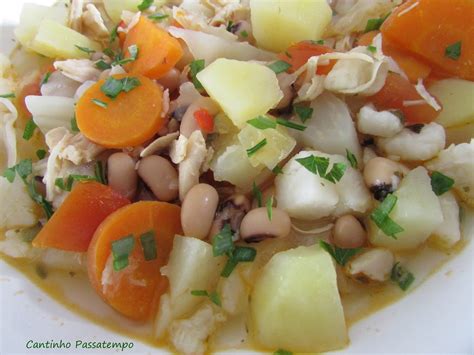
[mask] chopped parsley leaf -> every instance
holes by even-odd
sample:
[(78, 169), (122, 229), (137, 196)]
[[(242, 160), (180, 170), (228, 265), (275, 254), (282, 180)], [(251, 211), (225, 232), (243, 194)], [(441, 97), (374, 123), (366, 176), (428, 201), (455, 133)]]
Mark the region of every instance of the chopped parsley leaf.
[(257, 205), (258, 207), (262, 207), (263, 204), (262, 199), (262, 193), (258, 186), (256, 184), (254, 180), (252, 190), (253, 197), (257, 200)]
[(402, 290), (405, 291), (408, 289), (415, 279), (414, 275), (409, 271), (402, 266), (401, 266), (399, 262), (397, 262), (393, 267), (391, 273), (391, 280), (397, 283)]
[(98, 60), (100, 61), (95, 62), (95, 67), (99, 69), (100, 70), (106, 70), (111, 68), (111, 65), (107, 63), (103, 60)]
[(270, 128), (275, 128), (277, 127), (277, 123), (273, 120), (265, 116), (262, 116), (262, 115), (247, 121), (247, 123), (258, 129), (264, 130)]
[(230, 254), (226, 264), (223, 269), (221, 273), (221, 277), (229, 277), (232, 272), (235, 268), (239, 262), (250, 262), (254, 261), (257, 252), (254, 248), (250, 247), (243, 247), (237, 246)]
[(304, 123), (309, 119), (311, 118), (314, 110), (310, 107), (304, 106), (299, 104), (295, 104), (294, 106), (293, 104), (293, 109), (294, 113), (298, 116), (303, 123)]
[(248, 158), (254, 155), (256, 153), (267, 144), (267, 139), (265, 138), (259, 142), (254, 146), (246, 150)]
[(10, 167), (5, 169), (2, 175), (4, 177), (11, 183), (14, 181), (16, 174), (16, 172), (15, 167)]
[(140, 236), (140, 241), (143, 251), (144, 257), (146, 261), (153, 260), (157, 258), (157, 249), (156, 245), (155, 232), (154, 230), (150, 230)]
[(205, 61), (204, 59), (200, 59), (198, 60), (194, 60), (194, 61), (190, 63), (190, 73), (192, 81), (196, 89), (201, 90), (199, 89), (203, 89), (203, 87), (199, 80), (197, 78), (197, 74), (205, 68)]
[(390, 11), (388, 14), (381, 18), (376, 18), (368, 19), (364, 32), (365, 33), (372, 31), (379, 30), (381, 26), (391, 13)]
[(129, 235), (121, 239), (113, 241), (111, 245), (112, 252), (113, 258), (113, 267), (115, 271), (119, 271), (123, 269), (129, 265), (129, 261), (128, 259), (130, 254), (133, 250), (135, 242), (135, 239), (133, 235)]
[(249, 36), (247, 31), (245, 30), (241, 31), (240, 33), (243, 38), (247, 38)]
[(75, 116), (71, 119), (70, 123), (71, 131), (74, 132), (79, 132), (79, 129), (77, 125), (77, 121)]
[(78, 45), (75, 45), (75, 47), (79, 49), (79, 50), (88, 54), (96, 53), (95, 52), (95, 50), (85, 47), (82, 47)]
[(283, 174), (282, 168), (281, 167), (277, 165), (278, 166), (275, 166), (272, 170), (272, 172), (276, 175)]
[(279, 60), (267, 66), (269, 68), (277, 74), (287, 71), (291, 66), (291, 64), (281, 60)]
[(396, 234), (404, 231), (405, 230), (389, 217), (390, 212), (392, 211), (397, 201), (397, 197), (392, 194), (388, 194), (379, 206), (375, 209), (374, 209), (370, 215), (370, 217), (374, 222), (377, 226), (380, 229), (388, 236), (394, 238), (392, 239), (397, 239), (395, 235)]
[(271, 196), (271, 197), (267, 199), (266, 206), (268, 219), (271, 221), (272, 220), (272, 216), (273, 210), (272, 212), (273, 204), (273, 196)]
[(105, 102), (98, 99), (94, 99), (96, 98), (90, 100), (92, 101), (92, 102), (98, 106), (99, 106), (103, 108), (107, 108), (108, 104)]
[(36, 155), (40, 160), (44, 158), (45, 157), (47, 153), (46, 150), (42, 149), (40, 149), (36, 151)]
[(451, 178), (437, 171), (434, 171), (431, 176), (431, 184), (433, 192), (438, 196), (442, 195), (443, 194), (451, 189), (455, 182), (454, 179)]
[(143, 11), (147, 9), (153, 4), (154, 0), (144, 0), (137, 6), (138, 10)]
[(234, 24), (232, 20), (231, 20), (227, 23), (226, 30), (229, 32), (233, 33), (233, 28)]
[(30, 118), (27, 122), (23, 133), (22, 138), (27, 141), (31, 139), (37, 127), (36, 123), (34, 122), (32, 118)]
[(295, 123), (282, 118), (277, 118), (276, 121), (277, 124), (293, 129), (301, 131), (303, 131), (307, 128), (306, 126)]
[(346, 150), (346, 157), (347, 159), (350, 163), (352, 168), (356, 169), (358, 168), (358, 164), (357, 159), (354, 154), (347, 149)]
[(375, 46), (371, 45), (369, 45), (368, 47), (367, 45), (367, 50), (371, 52), (372, 53), (376, 53), (377, 49)]
[(166, 14), (156, 13), (157, 14), (152, 14), (148, 16), (148, 18), (154, 21), (158, 22), (163, 20), (169, 17), (170, 16)]
[(460, 41), (457, 42), (452, 44), (446, 47), (445, 52), (445, 56), (453, 60), (458, 60), (461, 55), (462, 49), (462, 42)]
[(362, 248), (340, 248), (336, 246), (332, 246), (332, 245), (322, 240), (320, 240), (319, 245), (330, 254), (339, 265), (344, 266), (350, 258), (362, 251)]
[(101, 91), (109, 98), (114, 99), (122, 92), (128, 92), (139, 86), (141, 84), (139, 80), (135, 77), (126, 77), (121, 79), (117, 79), (113, 77), (109, 77), (106, 81), (101, 87)]
[(317, 41), (313, 40), (310, 40), (310, 41), (312, 44), (323, 45), (325, 44), (325, 41), (321, 39), (322, 40), (315, 40)]
[(1, 94), (0, 93), (0, 98), (15, 98), (15, 94), (12, 92), (13, 93)]
[(343, 176), (346, 169), (346, 165), (342, 163), (337, 163), (333, 164), (331, 171), (327, 173), (327, 171), (330, 162), (329, 158), (321, 157), (310, 155), (310, 156), (303, 158), (296, 159), (296, 161), (306, 168), (309, 171), (316, 175), (318, 175), (322, 178), (334, 183), (340, 180)]
[(288, 351), (283, 349), (279, 349), (272, 354), (274, 355), (292, 355), (294, 354), (290, 351)]
[(46, 72), (48, 73), (45, 73), (40, 83), (40, 87), (41, 86), (47, 83), (48, 82), (50, 77), (52, 73), (50, 72)]
[(223, 305), (221, 303), (220, 297), (216, 291), (214, 291), (210, 293), (208, 291), (204, 290), (192, 290), (191, 293), (191, 295), (196, 296), (201, 296), (208, 297), (210, 300), (212, 302), (218, 306), (219, 306)]
[(226, 224), (220, 232), (212, 238), (213, 256), (219, 256), (231, 252), (234, 248), (232, 237), (232, 231), (230, 225)]

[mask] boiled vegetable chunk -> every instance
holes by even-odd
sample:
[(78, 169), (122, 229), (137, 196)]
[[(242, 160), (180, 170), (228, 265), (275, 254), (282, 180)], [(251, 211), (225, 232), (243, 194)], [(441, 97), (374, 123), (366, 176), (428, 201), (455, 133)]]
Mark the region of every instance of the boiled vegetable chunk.
[(137, 6), (141, 4), (143, 0), (104, 0), (104, 6), (107, 13), (112, 20), (117, 23), (121, 21), (121, 15), (123, 10), (134, 12), (138, 11)]
[(431, 239), (438, 245), (445, 248), (449, 248), (456, 244), (461, 239), (460, 224), (460, 209), (453, 192), (449, 191), (439, 196), (439, 200), (443, 215), (443, 223), (435, 230)]
[(0, 230), (31, 226), (38, 222), (38, 218), (37, 207), (34, 202), (30, 197), (28, 193), (27, 188), (21, 179), (17, 176), (14, 181), (10, 183), (6, 178), (0, 176), (0, 194), (3, 201), (0, 205)]
[(211, 98), (215, 100), (236, 126), (243, 127), (247, 121), (259, 115), (263, 115), (280, 101), (283, 96), (278, 83), (275, 73), (270, 69), (260, 64), (226, 59), (218, 59), (211, 64), (206, 68), (197, 74), (197, 77), (204, 87)]
[(258, 166), (262, 164), (272, 169), (282, 160), (288, 156), (296, 145), (295, 139), (289, 135), (285, 128), (280, 127), (261, 130), (247, 124), (238, 135), (239, 141), (246, 150), (250, 149), (263, 140), (265, 140), (266, 144), (249, 158), (250, 163), (254, 166)]
[(29, 3), (24, 3), (20, 17), (20, 22), (18, 26), (15, 30), (15, 36), (21, 44), (27, 48), (30, 48), (31, 42), (34, 38), (42, 21), (48, 19), (63, 25), (66, 25), (68, 12), (67, 8), (62, 4), (52, 7)]
[(474, 2), (470, 0), (408, 0), (391, 14), (381, 27), (382, 34), (395, 44), (421, 57), (441, 71), (469, 80), (474, 80), (474, 68), (472, 64), (474, 60), (474, 24), (472, 20), (474, 11)]
[(336, 281), (336, 274), (334, 265), (330, 255), (317, 245), (308, 247), (300, 247), (275, 254), (263, 269), (260, 276), (257, 280), (251, 298), (251, 315), (253, 322), (251, 329), (257, 342), (269, 349), (286, 349), (296, 352), (322, 352), (336, 349), (346, 346), (348, 339), (344, 316)]
[(31, 49), (47, 57), (54, 58), (88, 58), (89, 54), (80, 50), (75, 46), (85, 47), (97, 51), (101, 49), (100, 45), (87, 37), (61, 24), (48, 19), (44, 19), (39, 26), (38, 31), (31, 44)]
[(422, 167), (418, 167), (407, 174), (400, 184), (399, 188), (394, 194), (398, 199), (394, 207), (389, 216), (393, 221), (403, 228), (402, 232), (396, 234), (396, 239), (386, 235), (371, 219), (369, 223), (369, 240), (373, 245), (385, 247), (394, 250), (414, 249), (423, 243), (436, 229), (443, 221), (443, 215), (439, 200), (432, 190), (430, 178), (427, 173), (426, 169)]
[(196, 238), (191, 237), (175, 236), (173, 246), (169, 261), (166, 267), (166, 276), (169, 278), (171, 307), (173, 318), (181, 318), (190, 316), (205, 298), (193, 296), (190, 291), (197, 290), (205, 290), (209, 291), (213, 290), (216, 286), (223, 263), (222, 258), (213, 257), (212, 246), (208, 243)]
[(437, 97), (443, 108), (436, 120), (436, 122), (442, 125), (446, 128), (451, 127), (474, 123), (474, 82), (460, 79), (447, 79), (438, 81), (429, 87), (430, 93)]
[(321, 38), (332, 17), (332, 11), (326, 0), (276, 0), (272, 1), (268, 0), (251, 0), (250, 3), (253, 34), (257, 41), (258, 46), (272, 51), (279, 52), (286, 50), (290, 45), (303, 40), (317, 40)]

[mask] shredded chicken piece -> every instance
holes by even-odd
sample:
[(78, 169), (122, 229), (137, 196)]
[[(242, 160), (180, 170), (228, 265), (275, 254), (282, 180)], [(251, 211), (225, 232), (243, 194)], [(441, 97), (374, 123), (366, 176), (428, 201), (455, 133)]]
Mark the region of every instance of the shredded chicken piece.
[(172, 143), (178, 138), (179, 134), (179, 132), (174, 132), (158, 138), (149, 144), (146, 148), (141, 151), (140, 156), (142, 158), (152, 155), (165, 149), (171, 146)]
[(82, 20), (83, 26), (87, 35), (95, 39), (105, 39), (109, 37), (109, 32), (102, 18), (101, 14), (94, 4), (90, 3), (86, 5), (86, 10), (82, 16)]
[(201, 131), (197, 130), (192, 133), (188, 140), (186, 147), (186, 157), (179, 164), (179, 193), (181, 201), (183, 201), (186, 194), (193, 186), (199, 183), (200, 170), (206, 158), (207, 154), (206, 144)]
[(0, 158), (0, 167), (2, 171), (6, 168), (16, 164), (17, 156), (17, 143), (14, 125), (18, 117), (18, 113), (15, 107), (11, 101), (4, 98), (0, 98), (0, 141), (1, 145)]
[(363, 281), (375, 281), (382, 282), (388, 280), (391, 271), (395, 261), (395, 259), (392, 252), (386, 249), (380, 248), (375, 248), (357, 256), (352, 260), (349, 263), (346, 268), (347, 273), (354, 278)]
[(187, 148), (186, 150), (188, 139), (188, 138), (181, 134), (178, 139), (172, 142), (171, 143), (170, 148), (169, 155), (171, 159), (174, 164), (178, 164), (182, 162), (185, 158), (187, 153)]
[(95, 67), (95, 63), (88, 59), (70, 59), (62, 61), (55, 61), (54, 64), (55, 69), (60, 71), (64, 75), (69, 78), (79, 82), (83, 83), (90, 80), (97, 81), (101, 73), (101, 71)]
[(388, 111), (376, 111), (373, 105), (367, 105), (362, 107), (358, 114), (357, 127), (359, 132), (382, 137), (391, 137), (398, 133), (403, 129), (403, 125), (399, 117), (393, 113)]
[(72, 0), (70, 5), (70, 9), (69, 13), (68, 22), (69, 27), (76, 31), (81, 32), (82, 30), (82, 18), (83, 12), (84, 0)]

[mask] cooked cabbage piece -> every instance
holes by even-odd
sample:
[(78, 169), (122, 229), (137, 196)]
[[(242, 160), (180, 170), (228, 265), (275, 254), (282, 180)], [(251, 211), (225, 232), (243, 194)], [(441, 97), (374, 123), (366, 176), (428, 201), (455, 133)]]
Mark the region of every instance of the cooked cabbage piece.
[(88, 58), (89, 54), (77, 48), (76, 46), (85, 47), (97, 51), (101, 49), (100, 45), (87, 37), (61, 24), (50, 20), (46, 19), (41, 22), (38, 31), (31, 44), (31, 49), (38, 53), (51, 58)]
[(275, 0), (270, 2), (269, 0), (251, 0), (250, 3), (253, 34), (257, 41), (258, 46), (275, 52), (281, 52), (287, 49), (290, 45), (303, 40), (317, 40), (321, 38), (332, 17), (332, 12), (326, 0)]
[(423, 243), (439, 226), (443, 221), (443, 215), (439, 200), (432, 190), (430, 178), (425, 168), (421, 167), (417, 168), (409, 172), (401, 182), (399, 188), (394, 194), (398, 199), (393, 209), (388, 216), (405, 230), (396, 234), (396, 239), (386, 235), (371, 219), (369, 222), (369, 239), (372, 244), (394, 250), (414, 249)]
[(58, 96), (40, 96), (30, 95), (25, 98), (25, 103), (29, 111), (33, 116), (34, 121), (44, 135), (45, 134), (54, 128), (61, 127), (71, 130), (71, 121), (74, 116), (75, 105), (73, 98)]
[(308, 247), (300, 247), (275, 254), (264, 268), (256, 282), (251, 299), (251, 315), (253, 322), (251, 329), (257, 342), (269, 349), (290, 349), (295, 352), (319, 352), (337, 349), (347, 345), (348, 339), (344, 316), (336, 281), (336, 272), (331, 256), (317, 245)]
[(38, 220), (37, 213), (37, 207), (27, 192), (27, 188), (20, 177), (16, 176), (13, 182), (10, 183), (6, 178), (0, 176), (0, 194), (3, 200), (0, 206), (0, 230), (5, 229), (28, 227), (36, 224)]
[(137, 6), (141, 4), (143, 0), (104, 0), (104, 6), (107, 13), (112, 20), (116, 23), (120, 22), (121, 18), (122, 11), (124, 10), (134, 12), (138, 11)]
[(272, 70), (263, 65), (255, 63), (224, 59), (218, 59), (196, 75), (204, 87), (211, 98), (215, 100), (236, 126), (243, 127), (247, 121), (259, 115), (263, 115), (280, 101), (283, 95), (280, 89), (276, 75)]

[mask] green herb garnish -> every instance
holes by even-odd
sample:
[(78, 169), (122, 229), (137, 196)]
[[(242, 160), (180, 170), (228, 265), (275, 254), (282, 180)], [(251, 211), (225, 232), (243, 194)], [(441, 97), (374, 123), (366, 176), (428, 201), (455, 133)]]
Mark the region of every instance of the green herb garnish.
[(36, 123), (34, 122), (32, 118), (30, 118), (27, 122), (23, 133), (22, 138), (27, 141), (31, 139), (37, 127)]
[(310, 40), (310, 43), (320, 45), (324, 45), (325, 43), (325, 41), (321, 39), (319, 40), (314, 41), (316, 40)]
[(249, 36), (247, 31), (245, 30), (241, 31), (240, 33), (243, 38), (247, 38)]
[(219, 306), (223, 305), (221, 303), (220, 297), (216, 291), (209, 293), (205, 290), (192, 290), (190, 295), (204, 297), (208, 297), (210, 300), (212, 302), (218, 306)]
[(267, 144), (267, 141), (265, 137), (264, 139), (259, 142), (254, 146), (246, 150), (248, 158), (249, 157), (250, 157), (260, 150), (262, 148)]
[(364, 33), (371, 32), (369, 31), (379, 30), (381, 26), (391, 13), (389, 12), (388, 14), (381, 18), (373, 18), (368, 20), (365, 28)]
[(157, 258), (157, 249), (156, 245), (155, 232), (154, 230), (150, 230), (140, 236), (140, 241), (143, 251), (145, 260), (150, 261), (148, 260), (153, 260)]
[(257, 200), (257, 203), (258, 207), (262, 207), (262, 193), (261, 191), (256, 184), (254, 180), (252, 190), (253, 197)]
[(371, 52), (372, 53), (376, 53), (377, 49), (375, 46), (371, 45), (369, 45), (368, 47), (367, 45), (367, 50)]
[(402, 290), (405, 291), (408, 289), (415, 279), (414, 275), (409, 271), (402, 266), (401, 266), (399, 262), (397, 262), (393, 267), (391, 273), (391, 280), (397, 283)]
[(79, 129), (77, 125), (77, 121), (75, 116), (71, 119), (70, 123), (71, 131), (74, 132), (79, 132)]
[(340, 180), (343, 176), (346, 169), (346, 165), (342, 163), (337, 163), (333, 164), (331, 171), (327, 172), (328, 167), (330, 162), (329, 158), (321, 157), (310, 155), (310, 156), (303, 158), (296, 159), (296, 161), (306, 168), (309, 171), (316, 175), (318, 175), (322, 178), (334, 183)]
[(452, 44), (446, 47), (445, 52), (445, 56), (453, 60), (458, 60), (461, 55), (462, 49), (462, 42), (460, 41), (457, 42)]
[(257, 117), (247, 121), (247, 123), (258, 129), (262, 129), (263, 130), (271, 128), (276, 128), (277, 126), (277, 122), (265, 116), (257, 116)]
[(434, 171), (431, 176), (431, 184), (433, 192), (438, 196), (442, 195), (443, 194), (451, 189), (455, 182), (454, 179), (451, 178), (437, 171)]
[(219, 256), (231, 252), (234, 248), (232, 237), (232, 231), (229, 224), (226, 224), (223, 228), (218, 234), (214, 236), (212, 240), (213, 254), (215, 256)]
[(288, 351), (283, 349), (279, 349), (272, 354), (274, 355), (292, 355), (294, 354), (290, 351)]
[(320, 240), (319, 245), (331, 255), (337, 263), (343, 266), (347, 263), (347, 261), (355, 255), (362, 251), (362, 248), (350, 248), (346, 249), (344, 248), (340, 248), (336, 246), (332, 246), (332, 245), (322, 240)]
[(12, 92), (13, 93), (2, 94), (1, 93), (0, 98), (15, 98), (15, 94)]
[(277, 74), (284, 72), (286, 72), (291, 66), (291, 64), (281, 60), (279, 60), (267, 66), (269, 68)]
[(395, 235), (396, 234), (404, 231), (404, 229), (389, 217), (390, 212), (392, 211), (397, 201), (397, 196), (390, 194), (388, 194), (380, 205), (370, 214), (370, 218), (372, 219), (379, 229), (380, 229), (388, 236), (397, 239)]
[(107, 108), (108, 104), (105, 102), (101, 100), (97, 99), (93, 98), (95, 99), (91, 99), (92, 102), (98, 106), (102, 107), (103, 108)]
[(268, 219), (271, 221), (272, 219), (273, 197), (272, 195), (268, 200), (267, 198), (266, 206)]
[(133, 250), (135, 242), (135, 238), (132, 234), (121, 239), (113, 241), (111, 245), (112, 252), (113, 258), (113, 267), (115, 271), (119, 271), (123, 269), (129, 265), (129, 261), (128, 259), (130, 254)]
[(154, 14), (152, 14), (148, 16), (148, 18), (154, 21), (156, 21), (158, 22), (163, 20), (169, 17), (169, 15), (158, 13)]
[(194, 61), (190, 63), (190, 73), (192, 81), (196, 89), (201, 90), (199, 89), (203, 89), (203, 87), (199, 80), (197, 78), (197, 74), (205, 68), (205, 61), (204, 59), (200, 59), (198, 60), (194, 60)]
[(95, 50), (85, 47), (82, 47), (78, 45), (75, 45), (75, 47), (79, 49), (79, 50), (88, 54), (96, 53), (95, 52)]
[(283, 171), (281, 167), (277, 165), (278, 166), (275, 166), (272, 170), (272, 172), (276, 175), (283, 174)]
[(40, 87), (41, 86), (47, 83), (48, 82), (50, 77), (52, 73), (50, 72), (46, 72), (48, 73), (45, 73), (40, 83)]
[(356, 169), (358, 168), (358, 164), (357, 159), (354, 154), (347, 149), (346, 150), (346, 157), (348, 161), (349, 161), (352, 168)]
[(95, 67), (101, 70), (106, 70), (111, 68), (111, 65), (107, 63), (103, 60), (98, 60), (100, 61), (95, 62)]
[(304, 131), (307, 127), (303, 125), (297, 124), (295, 123), (282, 118), (277, 118), (276, 120), (277, 124), (293, 129), (301, 131)]
[(47, 153), (46, 150), (42, 149), (40, 149), (36, 151), (36, 155), (40, 160), (44, 158), (45, 157)]
[(139, 79), (135, 77), (126, 77), (121, 79), (117, 79), (113, 77), (109, 77), (104, 84), (100, 88), (103, 93), (109, 98), (114, 99), (122, 92), (128, 92), (141, 85)]
[(239, 262), (250, 262), (254, 261), (257, 252), (254, 248), (248, 247), (242, 247), (238, 246), (230, 253), (229, 258), (221, 273), (221, 277), (229, 277), (232, 272), (235, 268)]
[(138, 10), (143, 11), (147, 9), (153, 4), (154, 0), (144, 0), (137, 6)]
[(104, 167), (102, 161), (97, 161), (94, 167), (95, 179), (100, 183), (106, 185), (107, 183), (107, 179)]
[(293, 104), (293, 110), (303, 123), (304, 123), (309, 119), (311, 118), (314, 110), (310, 107), (304, 106), (299, 104), (295, 104), (294, 106)]

